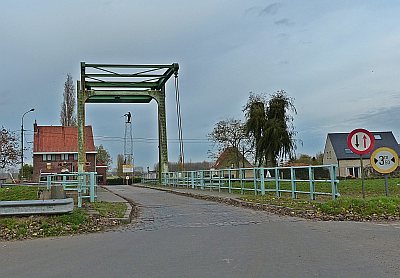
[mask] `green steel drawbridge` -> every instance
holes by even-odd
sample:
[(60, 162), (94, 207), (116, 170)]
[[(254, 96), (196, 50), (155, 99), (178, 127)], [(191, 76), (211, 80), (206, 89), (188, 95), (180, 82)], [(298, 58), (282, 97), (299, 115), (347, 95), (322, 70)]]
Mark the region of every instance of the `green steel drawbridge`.
[[(77, 97), (78, 107), (77, 111), (78, 119), (78, 170), (80, 173), (85, 172), (86, 161), (85, 142), (85, 103), (148, 103), (154, 99), (158, 105), (158, 121), (159, 143), (159, 173), (168, 172), (168, 160), (167, 143), (166, 120), (165, 97), (165, 84), (172, 75), (178, 76), (179, 64), (175, 63), (168, 65), (127, 65), (105, 64), (92, 64), (81, 62), (81, 78), (78, 82)], [(159, 178), (162, 178), (160, 173)]]

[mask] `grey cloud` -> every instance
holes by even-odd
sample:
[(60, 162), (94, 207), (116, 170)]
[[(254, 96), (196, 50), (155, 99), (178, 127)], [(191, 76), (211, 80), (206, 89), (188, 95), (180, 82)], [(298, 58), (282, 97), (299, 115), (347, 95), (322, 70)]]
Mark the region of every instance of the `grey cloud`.
[(353, 117), (352, 121), (361, 125), (370, 126), (376, 129), (380, 129), (391, 126), (398, 126), (398, 116), (400, 113), (400, 105), (394, 105), (396, 106), (371, 108), (367, 113), (360, 114), (355, 117)]
[(259, 13), (260, 16), (273, 15), (275, 15), (278, 11), (282, 5), (281, 3), (276, 2), (269, 5), (262, 9)]
[(276, 36), (280, 39), (285, 39), (289, 38), (289, 34), (285, 33), (280, 33)]
[(295, 24), (292, 22), (287, 18), (284, 18), (279, 20), (278, 20), (274, 22), (276, 25), (291, 26)]

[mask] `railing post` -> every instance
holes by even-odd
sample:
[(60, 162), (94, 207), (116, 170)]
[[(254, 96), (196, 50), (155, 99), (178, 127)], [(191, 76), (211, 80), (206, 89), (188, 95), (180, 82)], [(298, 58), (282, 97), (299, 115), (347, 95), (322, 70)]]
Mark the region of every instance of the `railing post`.
[(94, 202), (95, 200), (95, 187), (96, 183), (95, 172), (90, 172), (90, 198), (90, 202)]
[(169, 183), (169, 178), (167, 178), (168, 174), (168, 172), (163, 172), (165, 173), (161, 173), (162, 177), (162, 183), (161, 185), (167, 186), (167, 183)]
[(68, 176), (64, 175), (62, 177), (63, 182), (62, 184), (64, 191), (66, 187), (66, 183), (67, 177)]
[(259, 173), (260, 183), (261, 191), (261, 195), (265, 195), (265, 187), (264, 172), (264, 168), (259, 168)]
[(84, 181), (83, 173), (78, 173), (78, 185), (77, 189), (78, 201), (78, 206), (79, 208), (82, 207), (82, 187), (83, 187), (82, 185)]
[(193, 190), (195, 188), (194, 177), (194, 173), (196, 172), (192, 171), (190, 173), (191, 182), (191, 186)]
[(239, 176), (241, 191), (242, 196), (244, 192), (243, 176), (243, 169), (239, 168), (238, 171), (239, 169)]
[(47, 189), (49, 190), (51, 187), (51, 175), (47, 175), (46, 177), (46, 181)]
[(281, 196), (280, 187), (279, 169), (276, 166), (275, 169), (275, 175), (276, 191), (276, 196), (279, 197)]
[(257, 179), (256, 168), (253, 167), (252, 171), (253, 173), (253, 183), (255, 195), (258, 195), (257, 183)]
[(231, 193), (232, 191), (231, 176), (231, 169), (228, 169), (228, 192)]
[(204, 178), (204, 174), (203, 170), (200, 170), (200, 181), (201, 189), (204, 190), (204, 182), (205, 184)]
[(315, 193), (315, 189), (314, 174), (314, 170), (312, 166), (309, 166), (309, 176), (310, 192), (310, 198), (311, 200), (315, 200), (316, 199), (315, 196), (314, 191)]
[(292, 199), (296, 199), (297, 198), (297, 194), (296, 192), (297, 190), (296, 186), (296, 182), (295, 169), (292, 167), (290, 167), (291, 179), (291, 191)]
[(330, 173), (332, 193), (332, 199), (336, 199), (337, 194), (336, 181), (336, 166), (334, 165), (330, 165)]

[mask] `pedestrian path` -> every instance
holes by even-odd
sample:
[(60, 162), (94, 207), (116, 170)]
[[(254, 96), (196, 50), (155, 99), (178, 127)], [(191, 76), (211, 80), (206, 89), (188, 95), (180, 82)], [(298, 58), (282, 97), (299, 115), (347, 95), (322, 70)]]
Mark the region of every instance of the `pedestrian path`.
[(97, 189), (97, 201), (112, 202), (127, 202), (126, 200), (121, 197), (120, 197), (108, 190), (104, 187), (99, 186)]

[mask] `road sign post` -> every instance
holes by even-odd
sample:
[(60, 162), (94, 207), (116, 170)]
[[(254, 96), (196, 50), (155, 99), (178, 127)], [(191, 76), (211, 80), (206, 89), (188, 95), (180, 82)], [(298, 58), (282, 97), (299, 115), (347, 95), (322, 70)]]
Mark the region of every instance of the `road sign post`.
[(375, 139), (372, 133), (365, 129), (363, 129), (359, 128), (352, 131), (348, 136), (347, 140), (347, 144), (350, 149), (353, 153), (358, 154), (360, 157), (360, 164), (362, 184), (362, 193), (364, 199), (365, 197), (364, 174), (362, 155), (371, 152), (374, 147)]
[(388, 174), (392, 172), (398, 168), (399, 162), (398, 154), (393, 149), (385, 147), (383, 147), (376, 149), (372, 154), (370, 160), (372, 167), (378, 172), (384, 174), (385, 180), (385, 195), (387, 196), (389, 195), (388, 188)]

